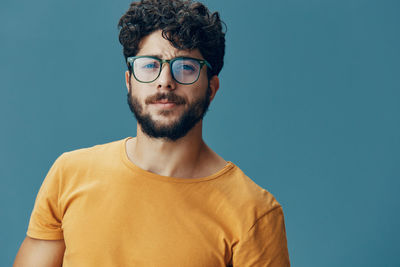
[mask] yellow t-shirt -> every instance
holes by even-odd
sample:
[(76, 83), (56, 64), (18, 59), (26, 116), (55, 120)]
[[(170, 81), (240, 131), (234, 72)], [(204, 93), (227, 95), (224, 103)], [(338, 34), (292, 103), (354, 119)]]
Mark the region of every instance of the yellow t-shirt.
[(207, 177), (197, 178), (176, 178), (158, 175), (142, 169), (135, 165), (128, 159), (125, 147), (128, 137), (117, 141), (64, 153), (57, 158), (44, 180), (37, 196), (28, 227), (27, 235), (33, 238), (49, 240), (64, 239), (66, 247), (62, 267), (100, 267), (104, 266), (171, 267), (208, 267), (233, 265), (241, 267), (254, 266), (290, 266), (289, 262), (283, 212), (281, 207), (271, 194), (257, 185), (229, 160), (223, 169)]

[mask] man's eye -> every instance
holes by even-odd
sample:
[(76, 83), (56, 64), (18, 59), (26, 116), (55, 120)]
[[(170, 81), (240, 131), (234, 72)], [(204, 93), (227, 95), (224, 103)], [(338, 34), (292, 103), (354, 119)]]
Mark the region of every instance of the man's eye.
[(191, 65), (182, 65), (182, 68), (185, 70), (189, 70), (193, 71), (196, 69)]
[(143, 68), (148, 69), (152, 69), (157, 68), (157, 64), (154, 62), (155, 63), (150, 63), (143, 66)]
[(177, 67), (177, 69), (188, 71), (195, 71), (196, 69), (193, 65), (187, 64), (179, 64)]

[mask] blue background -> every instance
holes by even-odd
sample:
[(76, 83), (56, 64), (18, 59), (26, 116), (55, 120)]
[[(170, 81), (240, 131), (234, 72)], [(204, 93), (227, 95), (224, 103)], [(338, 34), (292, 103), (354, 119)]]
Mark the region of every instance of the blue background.
[[(227, 37), (226, 64), (220, 75), (221, 87), (204, 121), (204, 140), (221, 156), (237, 164), (254, 181), (274, 194), (284, 208), (289, 249), (292, 266), (400, 266), (398, 257), (400, 234), (400, 203), (398, 193), (400, 186), (400, 49), (400, 1), (320, 0), (214, 1), (204, 1), (212, 11), (218, 10), (228, 27)], [(124, 80), (125, 67), (118, 38), (117, 21), (129, 6), (130, 1), (2, 0), (0, 4), (0, 178), (0, 208), (1, 212), (0, 259), (2, 266), (10, 266), (24, 237), (37, 192), (50, 166), (62, 152), (112, 141), (136, 134), (136, 122), (128, 108)]]

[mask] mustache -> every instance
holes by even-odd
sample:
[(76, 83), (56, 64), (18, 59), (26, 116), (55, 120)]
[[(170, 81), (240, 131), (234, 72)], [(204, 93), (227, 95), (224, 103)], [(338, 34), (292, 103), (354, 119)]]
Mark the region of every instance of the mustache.
[(173, 93), (160, 93), (153, 96), (148, 97), (145, 102), (147, 104), (151, 104), (155, 102), (163, 100), (167, 100), (168, 102), (172, 102), (176, 104), (184, 104), (186, 103), (185, 99)]

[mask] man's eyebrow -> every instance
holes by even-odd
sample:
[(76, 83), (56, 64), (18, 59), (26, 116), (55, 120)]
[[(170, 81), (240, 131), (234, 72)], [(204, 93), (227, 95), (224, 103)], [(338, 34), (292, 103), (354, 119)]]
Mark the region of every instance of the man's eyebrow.
[(145, 54), (145, 56), (158, 57), (156, 58), (162, 59), (162, 55), (158, 54)]
[[(144, 54), (141, 56), (147, 56), (156, 57), (160, 59), (163, 59), (163, 56), (160, 54)], [(190, 57), (190, 55), (184, 54), (182, 55), (177, 55), (174, 57), (172, 58), (186, 57)]]

